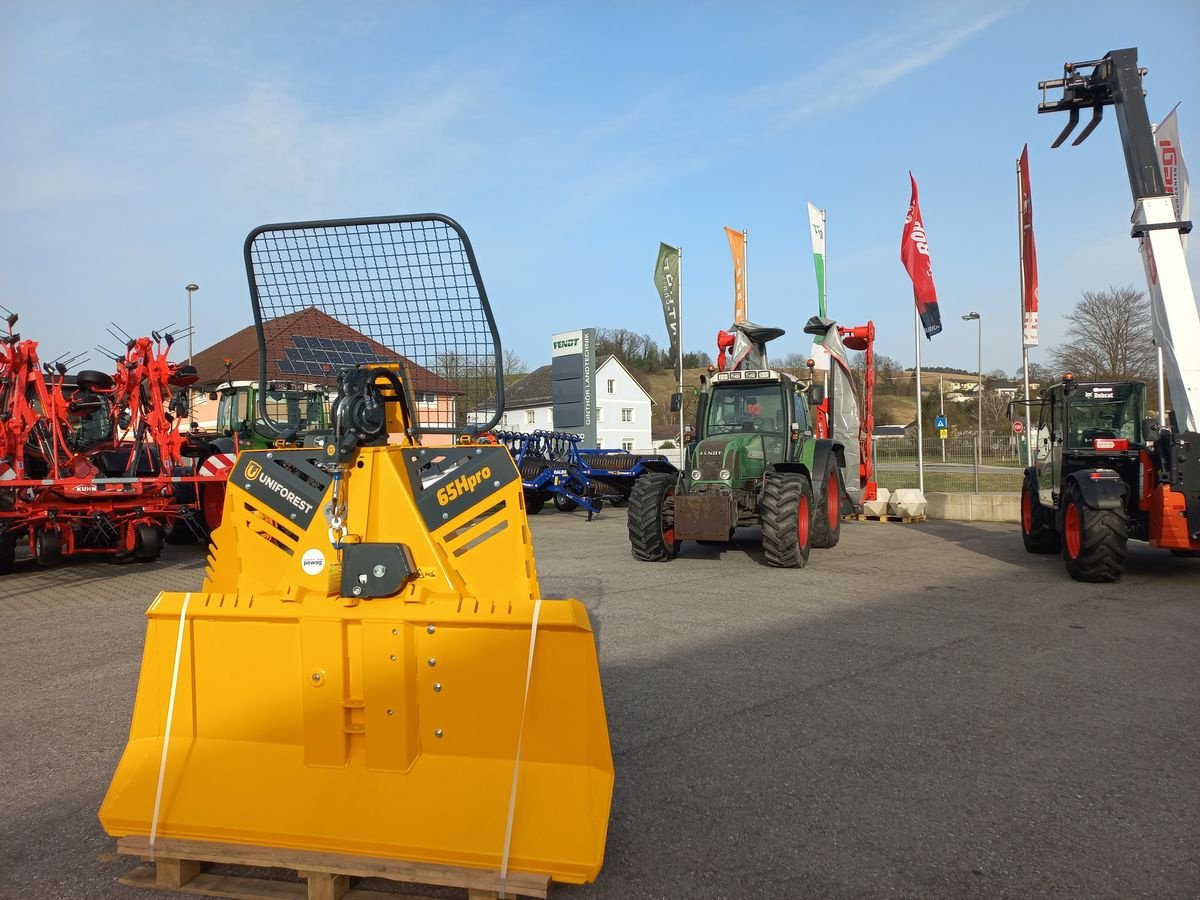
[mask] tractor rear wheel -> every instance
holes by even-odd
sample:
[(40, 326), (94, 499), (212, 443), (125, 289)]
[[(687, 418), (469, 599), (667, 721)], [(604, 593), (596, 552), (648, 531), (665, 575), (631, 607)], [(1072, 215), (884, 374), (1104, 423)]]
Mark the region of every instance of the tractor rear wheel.
[(631, 493), (628, 510), (628, 531), (633, 557), (645, 561), (666, 561), (676, 557), (682, 542), (675, 539), (674, 516), (675, 476), (667, 473), (647, 473), (638, 478)]
[(1021, 522), (1024, 547), (1028, 552), (1038, 554), (1050, 554), (1059, 552), (1061, 545), (1061, 538), (1054, 526), (1052, 510), (1048, 509), (1042, 505), (1038, 496), (1028, 479), (1023, 482), (1021, 497)]
[(813, 519), (812, 536), (812, 546), (819, 548), (834, 548), (840, 540), (842, 480), (839, 468), (835, 465), (831, 465), (827, 468), (819, 495), (816, 499), (816, 511)]
[(813, 493), (810, 481), (805, 475), (797, 473), (773, 473), (766, 477), (761, 506), (761, 520), (763, 547), (767, 562), (772, 566), (798, 568), (805, 566), (808, 560), (812, 544)]
[(1072, 484), (1065, 493), (1063, 512), (1062, 551), (1068, 573), (1077, 581), (1103, 583), (1119, 581), (1125, 566), (1127, 547), (1127, 522), (1121, 511), (1109, 509), (1097, 510), (1087, 506), (1079, 489)]

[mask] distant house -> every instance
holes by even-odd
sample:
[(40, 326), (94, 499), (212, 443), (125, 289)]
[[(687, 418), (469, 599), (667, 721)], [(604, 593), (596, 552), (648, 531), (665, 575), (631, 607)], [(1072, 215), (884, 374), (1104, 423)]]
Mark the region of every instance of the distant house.
[[(458, 398), (464, 393), (454, 383), (408, 359), (315, 307), (309, 307), (264, 323), (267, 352), (266, 376), (268, 381), (321, 388), (331, 393), (335, 391), (338, 372), (357, 363), (399, 361), (406, 367), (419, 421), (429, 424), (455, 425)], [(192, 360), (199, 377), (196, 387), (198, 395), (193, 404), (193, 416), (202, 426), (216, 421), (216, 402), (208, 399), (208, 393), (227, 383), (258, 383), (261, 363), (255, 326), (248, 326), (194, 355)]]
[[(610, 355), (598, 362), (594, 379), (597, 401), (597, 434), (599, 448), (647, 451), (652, 448), (651, 419), (652, 398), (615, 356)], [(505, 389), (504, 408), (499, 427), (517, 431), (554, 430), (551, 365), (546, 365), (535, 370)], [(490, 416), (492, 410), (485, 408), (472, 416), (478, 420)]]
[[(1024, 397), (1025, 393), (1024, 381), (996, 381), (988, 385), (988, 389), (993, 390), (1006, 400), (1010, 400)], [(1040, 382), (1030, 382), (1030, 397), (1035, 396), (1040, 388)]]
[(910, 427), (915, 432), (915, 423), (909, 426), (894, 424), (875, 424), (872, 434), (873, 440), (902, 438), (908, 436)]

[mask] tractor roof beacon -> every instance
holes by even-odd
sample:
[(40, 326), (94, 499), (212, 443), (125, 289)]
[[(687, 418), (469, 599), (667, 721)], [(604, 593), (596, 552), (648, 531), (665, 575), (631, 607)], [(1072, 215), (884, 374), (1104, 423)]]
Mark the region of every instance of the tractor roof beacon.
[(1154, 335), (1173, 406), (1169, 420), (1163, 402), (1157, 421), (1145, 418), (1146, 385), (1139, 381), (1079, 383), (1069, 375), (1041, 395), (1035, 464), (1026, 470), (1022, 493), (1022, 533), (1026, 549), (1034, 553), (1062, 552), (1070, 576), (1084, 582), (1114, 582), (1122, 576), (1128, 538), (1143, 540), (1181, 555), (1200, 555), (1200, 439), (1196, 418), (1200, 403), (1200, 363), (1193, 349), (1200, 345), (1200, 321), (1180, 238), (1192, 225), (1179, 220), (1172, 195), (1165, 189), (1148, 115), (1136, 49), (1114, 50), (1101, 59), (1066, 64), (1063, 78), (1039, 83), (1039, 89), (1063, 88), (1062, 99), (1040, 103), (1038, 112), (1069, 111), (1069, 121), (1052, 146), (1058, 147), (1078, 124), (1080, 109), (1092, 109), (1092, 119), (1072, 144), (1080, 144), (1099, 124), (1104, 106), (1115, 106), (1134, 203), (1132, 238), (1138, 239), (1147, 274), (1153, 313)]
[[(664, 561), (676, 556), (684, 539), (716, 544), (730, 541), (736, 527), (761, 525), (765, 558), (774, 567), (801, 567), (807, 563), (810, 547), (834, 547), (840, 538), (841, 515), (850, 507), (845, 485), (843, 444), (815, 437), (809, 403), (820, 401), (821, 387), (769, 368), (764, 344), (783, 333), (782, 329), (740, 323), (718, 337), (720, 371), (701, 381), (694, 435), (685, 452), (686, 463), (682, 472), (667, 463), (654, 464), (636, 483), (629, 499), (628, 529), (633, 556), (639, 560)], [(725, 350), (731, 350), (731, 361), (726, 363)]]

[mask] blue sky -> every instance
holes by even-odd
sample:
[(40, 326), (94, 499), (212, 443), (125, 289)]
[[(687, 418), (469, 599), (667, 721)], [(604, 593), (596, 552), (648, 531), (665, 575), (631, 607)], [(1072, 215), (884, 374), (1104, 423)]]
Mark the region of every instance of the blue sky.
[[(258, 224), (305, 219), (438, 211), (460, 220), (473, 240), (505, 345), (534, 365), (548, 361), (550, 333), (585, 326), (629, 328), (667, 341), (651, 274), (659, 240), (684, 248), (684, 345), (713, 352), (714, 333), (732, 317), (732, 270), (722, 226), (749, 230), (749, 317), (790, 330), (774, 352), (808, 349), (800, 326), (816, 309), (805, 201), (828, 209), (829, 313), (846, 324), (876, 321), (880, 351), (912, 363), (912, 294), (898, 255), (911, 168), (918, 180), (946, 331), (923, 346), (924, 361), (975, 369), (975, 325), (958, 318), (973, 308), (984, 315), (984, 368), (1014, 370), (1020, 359), (1014, 160), (1029, 141), (1041, 279), (1043, 345), (1032, 358), (1044, 361), (1080, 291), (1145, 282), (1128, 223), (1132, 203), (1113, 116), (1080, 148), (1048, 149), (1063, 119), (1036, 115), (1037, 81), (1060, 76), (1062, 63), (1136, 45), (1154, 120), (1181, 100), (1182, 144), (1200, 174), (1200, 5), (1191, 0), (1077, 5), (1029, 3), (318, 3), (3, 2), (0, 11), (0, 303), (21, 312), (20, 331), (42, 341), (43, 358), (95, 347), (109, 319), (135, 334), (186, 319), (185, 283), (196, 281), (197, 350), (250, 322), (241, 241)], [(1200, 273), (1195, 238), (1188, 257), (1194, 281)]]

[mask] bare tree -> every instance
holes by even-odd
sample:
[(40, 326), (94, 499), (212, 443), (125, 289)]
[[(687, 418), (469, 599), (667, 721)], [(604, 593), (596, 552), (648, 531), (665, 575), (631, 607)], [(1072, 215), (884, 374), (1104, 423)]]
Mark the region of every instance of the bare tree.
[(529, 373), (529, 365), (513, 350), (507, 349), (503, 351), (503, 370), (506, 384), (509, 384), (516, 380), (520, 377)]
[(1155, 372), (1156, 356), (1153, 344), (1150, 307), (1145, 293), (1130, 286), (1110, 287), (1106, 292), (1084, 292), (1068, 317), (1067, 340), (1051, 352), (1051, 363), (1055, 369), (1091, 379), (1151, 378)]

